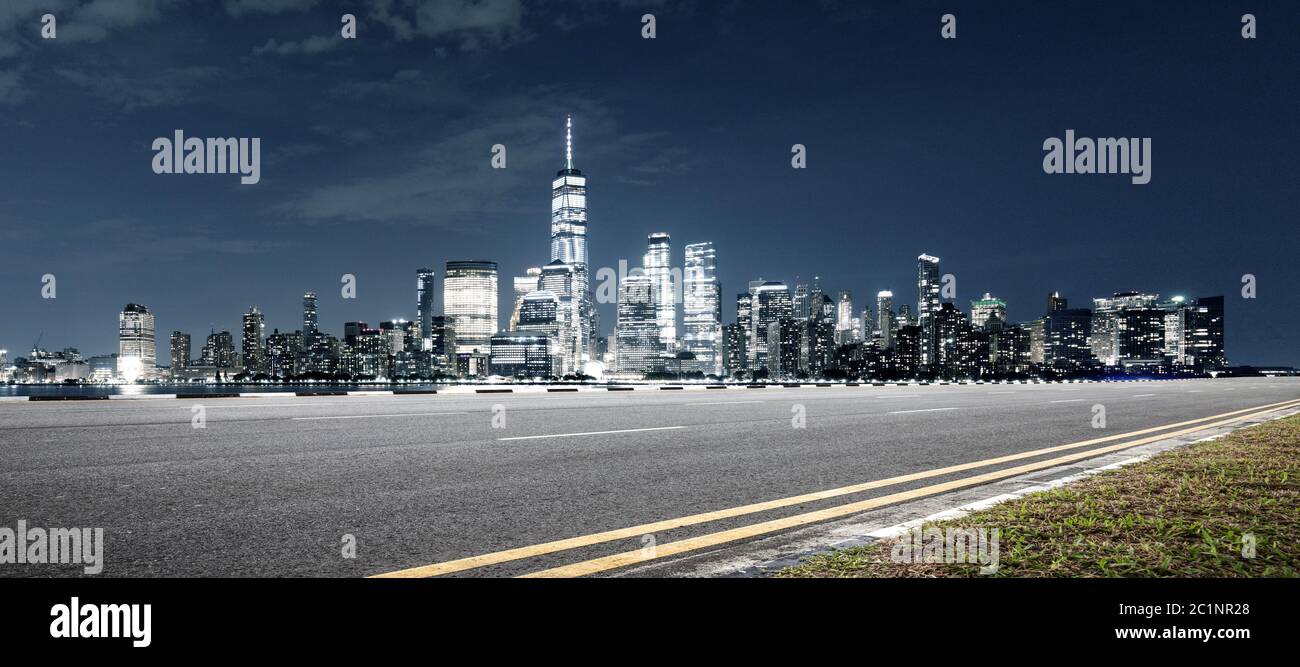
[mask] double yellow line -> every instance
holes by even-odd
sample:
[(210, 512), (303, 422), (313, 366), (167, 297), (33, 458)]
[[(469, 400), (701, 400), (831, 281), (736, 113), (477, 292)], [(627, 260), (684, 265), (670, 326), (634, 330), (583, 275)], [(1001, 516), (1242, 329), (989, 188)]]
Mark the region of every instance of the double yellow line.
[[(376, 575), (380, 578), (432, 577), (564, 551), (817, 501), (998, 464), (1155, 433), (1160, 434), (902, 492), (745, 526), (540, 571), (523, 576), (530, 577), (577, 577), (842, 517), (884, 506), (1049, 468), (1114, 451), (1232, 423), (1272, 411), (1300, 406), (1300, 399), (1285, 401), (1161, 426), (878, 480), (838, 488), (548, 542)], [(1190, 427), (1171, 432), (1164, 432), (1178, 427)]]

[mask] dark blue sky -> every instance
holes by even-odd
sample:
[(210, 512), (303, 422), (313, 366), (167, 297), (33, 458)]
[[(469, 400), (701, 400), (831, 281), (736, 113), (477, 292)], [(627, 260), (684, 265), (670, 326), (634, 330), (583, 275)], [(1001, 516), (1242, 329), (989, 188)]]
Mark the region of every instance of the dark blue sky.
[[(921, 251), (942, 257), (942, 272), (956, 275), (959, 306), (987, 291), (1008, 300), (1013, 321), (1040, 316), (1048, 291), (1059, 290), (1076, 306), (1118, 290), (1227, 297), (1227, 352), (1232, 363), (1300, 364), (1296, 214), (1298, 201), (1300, 5), (1294, 3), (862, 2), (393, 1), (339, 5), (327, 0), (127, 1), (9, 0), (0, 7), (0, 346), (23, 355), (42, 331), (44, 348), (78, 347), (88, 355), (116, 350), (116, 314), (127, 301), (145, 303), (156, 313), (161, 361), (168, 331), (238, 330), (240, 315), (254, 304), (267, 313), (268, 327), (299, 328), (301, 292), (318, 290), (322, 328), (339, 334), (344, 321), (414, 317), (416, 267), (442, 268), (447, 259), (484, 258), (500, 262), (502, 321), (509, 313), (511, 277), (548, 260), (549, 182), (562, 162), (564, 114), (574, 114), (576, 163), (589, 177), (592, 268), (638, 263), (649, 232), (670, 232), (677, 264), (686, 242), (715, 241), (727, 320), (734, 319), (734, 296), (750, 280), (821, 276), (826, 291), (851, 290), (860, 303), (882, 289), (893, 289), (897, 303), (915, 302), (915, 258)], [(190, 136), (261, 137), (262, 181), (246, 187), (233, 175), (154, 175), (150, 143), (180, 127)], [(1125, 175), (1044, 175), (1042, 142), (1070, 128), (1081, 136), (1151, 137), (1152, 182), (1134, 186)], [(339, 16), (349, 10), (359, 17), (358, 40), (338, 38)], [(39, 40), (39, 14), (59, 16), (59, 39)], [(1259, 39), (1241, 39), (1239, 17), (1248, 10), (1259, 18)], [(958, 39), (939, 39), (940, 15), (957, 14)], [(1246, 272), (1258, 276), (1258, 299), (1241, 299), (1239, 281)], [(358, 299), (339, 298), (343, 273), (358, 276)], [(808, 147), (808, 170), (789, 167), (794, 142)], [(640, 16), (656, 13), (658, 39), (642, 40)], [(490, 169), (490, 147), (507, 145), (508, 169)], [(58, 277), (57, 299), (41, 299), (41, 275)], [(613, 327), (613, 310), (603, 308), (602, 328)]]

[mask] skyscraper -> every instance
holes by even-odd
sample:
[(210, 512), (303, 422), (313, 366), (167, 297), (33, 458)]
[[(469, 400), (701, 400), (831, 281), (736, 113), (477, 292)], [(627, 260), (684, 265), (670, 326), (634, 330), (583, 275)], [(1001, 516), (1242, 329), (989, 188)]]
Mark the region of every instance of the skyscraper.
[[(572, 342), (565, 311), (566, 306), (562, 306), (559, 298), (551, 290), (543, 289), (532, 291), (524, 297), (520, 309), (520, 315), (517, 331), (544, 334), (548, 337), (548, 351), (554, 366), (546, 374), (559, 376), (572, 371)], [(497, 361), (493, 358), (494, 370)]]
[(1047, 308), (1046, 312), (1049, 313), (1068, 308), (1068, 300), (1064, 297), (1060, 296), (1059, 292), (1053, 292), (1048, 296), (1047, 303)]
[(541, 269), (538, 279), (538, 289), (550, 292), (556, 299), (556, 321), (558, 329), (554, 334), (550, 344), (551, 354), (558, 360), (560, 368), (559, 373), (566, 374), (581, 370), (583, 354), (579, 346), (581, 341), (580, 312), (581, 305), (575, 295), (577, 287), (577, 274), (573, 266), (558, 260), (554, 260)]
[(266, 368), (264, 352), (265, 326), (264, 315), (254, 306), (243, 316), (242, 337), (242, 362), (246, 373), (253, 375), (266, 372)]
[(899, 305), (896, 317), (896, 323), (895, 332), (905, 326), (911, 326), (916, 324), (912, 314), (910, 304), (903, 303)]
[(154, 372), (156, 365), (155, 317), (144, 305), (128, 303), (119, 315), (119, 336), (118, 375), (128, 382), (133, 382)]
[(513, 278), (514, 304), (509, 325), (509, 330), (513, 330), (517, 327), (519, 320), (519, 309), (525, 296), (529, 293), (538, 289), (542, 271), (540, 267), (527, 268), (525, 276), (517, 276)]
[[(1094, 299), (1094, 311), (1091, 323), (1090, 345), (1094, 356), (1105, 366), (1119, 365), (1123, 359), (1146, 359), (1163, 355), (1164, 340), (1163, 325), (1163, 312), (1156, 307), (1158, 295), (1133, 292), (1116, 292), (1111, 297)], [(1154, 353), (1152, 336), (1159, 334), (1159, 351)], [(1152, 331), (1153, 326), (1150, 320), (1159, 316), (1159, 332)]]
[(803, 367), (814, 377), (819, 377), (834, 364), (835, 344), (836, 304), (826, 295), (819, 291), (809, 296), (809, 315), (806, 326), (805, 340), (801, 346), (804, 358)]
[(498, 330), (497, 283), (497, 262), (482, 260), (447, 261), (444, 277), (444, 314), (454, 318), (456, 337), (456, 352), (488, 354), (491, 337)]
[(751, 369), (767, 368), (768, 364), (768, 334), (770, 325), (782, 317), (791, 317), (793, 312), (792, 298), (788, 288), (783, 282), (767, 281), (753, 288), (752, 334), (749, 338), (749, 365)]
[(210, 332), (202, 351), (202, 359), (203, 365), (219, 368), (231, 368), (235, 366), (235, 350), (233, 342), (233, 337), (229, 331)]
[(1092, 358), (1089, 342), (1093, 312), (1088, 309), (1069, 309), (1065, 299), (1058, 297), (1049, 301), (1049, 312), (1028, 331), (1031, 337), (1038, 334), (1041, 340), (1041, 355), (1034, 353), (1031, 339), (1031, 358), (1041, 356), (1037, 361), (1063, 373), (1077, 372), (1087, 367)]
[(940, 289), (939, 258), (922, 253), (918, 258), (918, 271), (917, 276), (918, 297), (917, 318), (922, 331), (920, 353), (920, 365), (927, 366), (937, 362), (938, 335), (932, 317), (940, 310)]
[(806, 319), (811, 316), (811, 305), (808, 285), (799, 281), (798, 277), (796, 277), (795, 286), (792, 299), (794, 314), (796, 318)]
[(314, 291), (307, 291), (303, 297), (303, 327), (302, 332), (308, 345), (315, 337), (318, 333), (317, 296)]
[(652, 294), (659, 331), (658, 339), (661, 354), (670, 355), (675, 354), (677, 345), (676, 330), (676, 306), (673, 279), (671, 268), (671, 243), (669, 235), (665, 233), (653, 233), (648, 236), (647, 251), (643, 259), (643, 267), (652, 284)]
[(892, 291), (878, 291), (877, 300), (877, 317), (876, 330), (880, 335), (880, 349), (889, 349), (893, 347), (893, 340), (896, 327), (895, 318), (893, 310), (893, 296)]
[(621, 281), (616, 324), (616, 364), (618, 373), (644, 373), (664, 369), (664, 363), (659, 351), (659, 327), (653, 295), (653, 284), (650, 277), (639, 272), (632, 272)]
[(838, 296), (837, 305), (836, 332), (836, 341), (839, 346), (854, 342), (853, 329), (853, 299), (850, 291), (841, 291)]
[(421, 339), (420, 349), (426, 351), (431, 350), (431, 338), (432, 318), (434, 314), (436, 280), (434, 270), (427, 268), (419, 268), (417, 272), (417, 317), (416, 321)]
[(576, 347), (581, 351), (580, 363), (587, 360), (592, 348), (596, 316), (589, 289), (587, 239), (586, 177), (573, 166), (572, 135), (572, 118), (566, 118), (566, 146), (564, 168), (559, 171), (552, 183), (551, 261), (558, 260), (572, 267), (574, 272), (573, 293), (568, 295), (577, 305), (578, 314)]
[(995, 298), (987, 291), (980, 299), (972, 300), (970, 319), (972, 325), (976, 328), (983, 328), (990, 318), (995, 317), (1005, 323), (1006, 319), (1006, 301)]
[(1197, 298), (1186, 308), (1187, 314), (1184, 325), (1184, 362), (1202, 371), (1218, 371), (1227, 365), (1224, 337), (1224, 298), (1219, 296)]
[(749, 369), (749, 350), (751, 346), (751, 338), (753, 331), (753, 294), (751, 285), (751, 291), (738, 294), (736, 300), (736, 325), (738, 329), (739, 343), (732, 346), (733, 359), (729, 367), (732, 372)]
[(172, 331), (170, 338), (170, 346), (171, 372), (174, 378), (180, 370), (181, 371), (190, 364), (191, 356), (191, 336), (187, 333), (179, 331)]
[(721, 318), (720, 287), (716, 275), (716, 251), (711, 241), (685, 245), (683, 313), (684, 337), (683, 348), (695, 355), (694, 369), (707, 374), (718, 374), (722, 373), (721, 352)]

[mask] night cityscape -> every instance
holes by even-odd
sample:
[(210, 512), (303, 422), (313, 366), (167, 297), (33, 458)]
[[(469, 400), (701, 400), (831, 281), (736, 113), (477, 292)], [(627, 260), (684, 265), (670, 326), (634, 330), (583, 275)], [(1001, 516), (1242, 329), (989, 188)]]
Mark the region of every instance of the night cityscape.
[(1300, 89), (1300, 6), (1293, 2), (988, 3), (971, 0), (4, 0), (0, 10), (0, 526), (0, 636), (54, 658), (63, 647), (107, 654), (288, 646), (373, 659), (391, 647), (432, 655), (481, 635), (536, 649), (588, 638), (675, 636), (684, 630), (748, 641), (769, 616), (803, 628), (790, 646), (864, 627), (900, 648), (1031, 640), (1090, 648), (1229, 649), (1238, 661), (1288, 638), (1300, 566), (1300, 309), (1295, 307)]
[[(678, 264), (669, 233), (649, 233), (642, 264), (619, 275), (610, 267), (593, 272), (613, 284), (600, 286), (606, 302), (616, 293), (617, 315), (611, 334), (601, 335), (587, 249), (587, 177), (574, 165), (572, 118), (566, 119), (564, 161), (552, 184), (549, 262), (510, 279), (514, 305), (504, 330), (497, 309), (501, 281), (497, 261), (449, 260), (442, 275), (442, 314), (434, 314), (439, 273), (429, 267), (416, 270), (415, 317), (378, 322), (346, 321), (341, 338), (320, 328), (317, 292), (302, 296), (302, 328), (290, 332), (266, 331), (265, 315), (254, 306), (243, 317), (239, 331), (212, 331), (196, 346), (193, 333), (173, 330), (159, 360), (155, 314), (145, 305), (130, 303), (119, 314), (119, 352), (85, 358), (75, 349), (52, 352), (38, 348), (0, 369), (0, 379), (21, 383), (381, 381), (488, 380), (794, 380), (975, 380), (1107, 378), (1121, 376), (1191, 377), (1217, 375), (1226, 370), (1223, 296), (1186, 297), (1127, 291), (1091, 300), (1092, 308), (1070, 308), (1067, 296), (1049, 292), (1040, 318), (1009, 323), (1006, 301), (986, 292), (964, 309), (945, 296), (954, 276), (941, 274), (939, 258), (924, 253), (917, 257), (915, 305), (887, 289), (855, 305), (852, 290), (829, 291), (814, 274), (808, 283), (755, 279), (735, 297), (734, 322), (723, 325), (723, 289), (717, 274), (717, 249), (712, 241), (688, 242)], [(1263, 374), (1293, 374), (1294, 368), (1267, 368)], [(343, 276), (343, 298), (348, 298), (349, 276)]]

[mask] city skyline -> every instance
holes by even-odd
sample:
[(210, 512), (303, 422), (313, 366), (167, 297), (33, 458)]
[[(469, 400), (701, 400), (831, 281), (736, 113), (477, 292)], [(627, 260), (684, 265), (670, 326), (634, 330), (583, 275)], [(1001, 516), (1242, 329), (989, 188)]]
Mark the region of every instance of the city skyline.
[[(1289, 259), (1293, 190), (1276, 146), (1295, 144), (1296, 129), (1282, 110), (1298, 98), (1281, 65), (1296, 39), (1283, 33), (1243, 47), (1214, 11), (1105, 8), (1071, 17), (1072, 31), (1048, 36), (1040, 28), (1060, 21), (1062, 10), (1036, 7), (994, 13), (960, 1), (964, 35), (951, 43), (925, 42), (940, 6), (921, 2), (884, 16), (827, 3), (814, 12), (658, 7), (659, 39), (639, 39), (639, 12), (595, 6), (573, 11), (564, 27), (545, 21), (542, 9), (401, 40), (378, 17), (362, 16), (366, 38), (317, 54), (281, 48), (336, 29), (329, 12), (288, 11), (238, 16), (217, 7), (131, 18), (106, 27), (108, 39), (43, 50), (14, 18), (0, 20), (17, 49), (5, 62), (59, 67), (53, 82), (18, 66), (2, 100), (11, 147), (0, 224), (0, 300), (11, 314), (0, 323), (0, 345), (14, 358), (44, 334), (42, 347), (114, 350), (112, 324), (124, 302), (146, 303), (159, 317), (159, 331), (239, 330), (241, 314), (257, 303), (268, 330), (294, 330), (302, 291), (315, 289), (330, 323), (417, 318), (409, 288), (411, 270), (480, 257), (499, 263), (501, 327), (513, 305), (509, 280), (544, 261), (547, 185), (564, 154), (559, 120), (572, 114), (584, 176), (590, 177), (591, 268), (637, 263), (649, 232), (671, 235), (676, 266), (685, 244), (711, 240), (718, 248), (724, 323), (734, 322), (731, 296), (758, 277), (792, 285), (819, 274), (828, 290), (852, 292), (857, 316), (880, 290), (908, 305), (915, 253), (932, 252), (957, 276), (960, 303), (988, 292), (1004, 299), (1013, 322), (1037, 317), (1044, 294), (1056, 290), (1078, 303), (1122, 291), (1224, 296), (1233, 363), (1300, 365), (1300, 314), (1288, 306), (1297, 268)], [(1068, 127), (1090, 136), (1151, 135), (1162, 165), (1149, 184), (1045, 175), (1040, 144)], [(148, 171), (149, 142), (182, 126), (188, 134), (261, 135), (266, 162), (256, 186), (218, 177), (159, 176)], [(130, 37), (151, 31), (159, 19), (184, 38), (210, 44), (160, 73), (147, 65), (157, 45)], [(326, 97), (288, 106), (257, 103), (319, 88), (317, 68), (332, 67)], [(1089, 35), (1105, 33), (1113, 49), (1081, 64), (1075, 56)], [(241, 106), (222, 100), (202, 85), (214, 72), (231, 82)], [(343, 273), (358, 277), (357, 300), (341, 300), (336, 288)], [(1284, 102), (1257, 108), (1241, 101), (1263, 88)], [(602, 336), (614, 328), (615, 304), (597, 304)], [(493, 171), (490, 148), (498, 142), (509, 149), (509, 167)], [(1063, 71), (1073, 83), (1021, 90), (1025, 76), (1053, 82)], [(790, 146), (807, 146), (808, 169), (790, 169)], [(156, 94), (113, 94), (113, 76)], [(1171, 34), (1196, 36), (1206, 47), (1188, 55)], [(1258, 277), (1258, 299), (1238, 297), (1246, 273)], [(58, 278), (58, 298), (40, 298), (45, 274)], [(1226, 127), (1214, 120), (1230, 112), (1243, 122)], [(104, 117), (104, 127), (89, 128), (79, 118)], [(1086, 92), (1105, 79), (1105, 100)], [(988, 36), (1018, 36), (986, 49)]]

